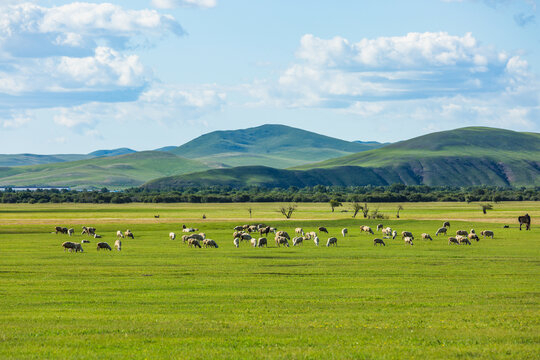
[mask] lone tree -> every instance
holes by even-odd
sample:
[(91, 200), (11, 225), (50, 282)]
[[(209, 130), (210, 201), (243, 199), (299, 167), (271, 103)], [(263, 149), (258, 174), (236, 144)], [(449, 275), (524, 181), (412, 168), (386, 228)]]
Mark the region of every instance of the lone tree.
[(351, 217), (355, 218), (359, 211), (363, 209), (363, 206), (357, 202), (353, 202), (351, 206), (352, 206), (353, 214), (353, 216)]
[(367, 203), (364, 203), (364, 207), (363, 205), (362, 210), (364, 218), (367, 218), (369, 213), (369, 209)]
[(286, 219), (290, 219), (295, 210), (296, 210), (297, 207), (298, 206), (289, 204), (287, 207), (283, 206), (278, 211), (286, 217)]
[(487, 210), (489, 210), (493, 209), (493, 206), (490, 204), (483, 204), (479, 205), (481, 206), (483, 213), (483, 214), (487, 214)]
[(396, 218), (400, 218), (400, 214), (399, 216), (400, 211), (404, 209), (402, 205), (398, 205), (397, 210)]
[(335, 199), (331, 199), (329, 202), (329, 203), (331, 207), (333, 213), (335, 209), (337, 207), (343, 206), (342, 205), (342, 204), (339, 200)]

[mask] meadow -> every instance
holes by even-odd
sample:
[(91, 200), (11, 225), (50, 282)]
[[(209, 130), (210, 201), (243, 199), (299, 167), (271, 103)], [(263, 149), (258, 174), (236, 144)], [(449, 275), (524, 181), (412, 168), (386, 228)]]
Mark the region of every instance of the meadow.
[[(462, 203), (406, 203), (399, 219), (395, 218), (396, 204), (369, 204), (391, 219), (366, 221), (360, 212), (355, 220), (347, 205), (331, 213), (328, 204), (300, 204), (290, 221), (277, 212), (280, 204), (37, 204), (1, 205), (0, 210), (0, 359), (151, 359), (161, 358), (222, 359), (300, 358), (311, 359), (537, 359), (540, 352), (540, 228), (536, 225), (540, 215), (540, 202), (497, 203), (485, 216), (478, 205)], [(338, 247), (315, 246), (311, 240), (298, 247), (277, 248), (270, 235), (268, 248), (253, 248), (245, 241), (236, 249), (232, 242), (232, 228), (236, 225), (263, 222), (293, 234), (297, 226), (309, 231), (324, 225), (338, 240)], [(84, 246), (84, 253), (64, 252), (60, 244), (69, 237), (51, 233), (57, 225), (76, 228), (75, 242), (88, 238), (79, 234), (82, 225), (95, 226), (106, 242), (114, 244), (116, 230), (132, 229), (136, 239), (124, 239), (122, 252), (96, 251), (94, 238)], [(494, 230), (495, 239), (483, 239), (468, 246), (447, 245), (447, 237), (433, 236), (444, 220), (451, 221), (450, 234), (459, 229)], [(380, 224), (415, 233), (414, 246), (405, 246), (401, 238), (386, 240), (386, 247), (373, 247), (373, 235), (359, 232), (359, 226)], [(182, 236), (181, 224), (198, 228), (219, 244), (219, 249), (194, 249), (167, 237), (171, 230)], [(516, 216), (529, 212), (533, 220), (532, 231), (520, 231)], [(431, 233), (433, 241), (420, 240), (421, 232)], [(339, 233), (346, 226), (351, 234), (344, 239)]]

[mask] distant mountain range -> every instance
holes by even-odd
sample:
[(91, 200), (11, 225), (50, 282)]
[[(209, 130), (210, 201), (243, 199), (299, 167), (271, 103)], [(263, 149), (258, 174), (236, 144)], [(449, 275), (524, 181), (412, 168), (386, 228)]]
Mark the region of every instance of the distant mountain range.
[(285, 168), (333, 158), (378, 148), (384, 145), (373, 141), (367, 143), (346, 141), (295, 128), (283, 125), (263, 125), (258, 127), (239, 130), (223, 131), (216, 131), (201, 136), (185, 144), (175, 148), (166, 147), (166, 151), (186, 158), (198, 160), (213, 166), (231, 167), (235, 166), (258, 165), (270, 166), (276, 168)]
[(301, 166), (288, 170), (280, 170), (263, 167), (243, 167), (231, 169), (211, 170), (186, 176), (178, 176), (154, 180), (144, 186), (150, 189), (168, 189), (197, 184), (208, 185), (227, 185), (240, 187), (253, 185), (269, 187), (312, 186), (317, 184), (350, 186), (359, 185), (389, 185), (395, 183), (401, 183), (411, 185), (423, 184), (435, 186), (444, 185), (466, 186), (470, 185), (525, 186), (540, 185), (540, 133), (523, 133), (499, 129), (480, 127), (472, 127), (429, 134), (376, 149)]
[(128, 154), (136, 152), (135, 150), (124, 148), (118, 148), (120, 149), (106, 150), (100, 150), (92, 152), (88, 154), (64, 154), (48, 155), (26, 154), (0, 154), (0, 167), (8, 167), (19, 166), (34, 165), (54, 163), (75, 161), (95, 158), (100, 157), (115, 156)]
[[(0, 155), (0, 163), (13, 165), (0, 167), (0, 187), (69, 187), (78, 189), (107, 187), (117, 189), (142, 185), (149, 189), (172, 189), (186, 186), (221, 185), (240, 187), (254, 185), (268, 187), (277, 187), (325, 185), (389, 185), (393, 183), (466, 186), (472, 185), (523, 186), (540, 186), (540, 133), (525, 133), (482, 127), (472, 127), (434, 133), (392, 144), (383, 144), (375, 142), (349, 142), (282, 125), (264, 125), (254, 128), (230, 131), (217, 131), (199, 137), (179, 147), (167, 147), (153, 151), (135, 152), (130, 149), (103, 150), (84, 155)], [(24, 162), (38, 165), (13, 166)]]
[(350, 154), (383, 146), (375, 142), (365, 144), (345, 141), (282, 125), (264, 125), (254, 128), (230, 131), (217, 131), (199, 137), (179, 147), (170, 146), (153, 151), (138, 152), (125, 148), (95, 151), (89, 154), (37, 155), (32, 154), (0, 155), (0, 186), (28, 187), (46, 187), (50, 186), (69, 187), (78, 189), (103, 187), (118, 188), (138, 186), (149, 180), (166, 176), (184, 174), (214, 168), (224, 168), (240, 165), (261, 165), (277, 167), (288, 167)]

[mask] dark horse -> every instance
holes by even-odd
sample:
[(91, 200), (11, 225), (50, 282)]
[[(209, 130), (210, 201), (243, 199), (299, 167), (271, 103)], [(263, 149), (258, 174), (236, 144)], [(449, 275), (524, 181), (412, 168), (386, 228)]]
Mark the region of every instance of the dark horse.
[(518, 219), (520, 226), (520, 231), (522, 227), (522, 225), (524, 225), (526, 226), (526, 230), (530, 230), (531, 219), (529, 215), (527, 214), (523, 216), (519, 216)]

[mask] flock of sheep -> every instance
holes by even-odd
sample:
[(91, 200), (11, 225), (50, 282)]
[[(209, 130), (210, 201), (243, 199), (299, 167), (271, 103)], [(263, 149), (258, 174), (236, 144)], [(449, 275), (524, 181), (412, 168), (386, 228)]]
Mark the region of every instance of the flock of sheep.
[[(234, 227), (233, 238), (233, 245), (238, 248), (243, 241), (249, 241), (252, 247), (268, 247), (268, 234), (273, 232), (275, 244), (279, 247), (284, 246), (289, 248), (290, 235), (285, 231), (262, 224), (255, 225), (242, 225)], [(205, 233), (196, 233), (199, 229), (183, 226), (182, 232), (187, 233), (180, 238), (190, 247), (200, 248), (205, 247), (218, 248), (216, 241), (207, 238)], [(328, 234), (328, 230), (321, 226), (315, 231), (305, 232), (301, 227), (295, 228), (295, 235), (292, 239), (292, 246), (298, 246), (312, 239), (315, 245), (319, 246), (319, 234), (324, 233)], [(463, 230), (456, 231), (456, 236), (448, 237), (448, 244), (471, 245), (472, 240), (481, 240), (473, 228), (469, 231)], [(376, 231), (382, 233), (382, 238), (375, 238), (372, 244), (386, 246), (385, 239), (394, 239), (399, 235), (397, 231), (389, 227), (384, 228), (383, 224), (377, 224)], [(124, 232), (119, 230), (115, 233), (117, 238), (114, 245), (115, 249), (121, 252), (122, 244), (121, 239), (128, 237), (134, 239), (133, 233), (129, 229)], [(62, 245), (65, 251), (83, 252), (82, 244), (66, 240)], [(413, 245), (414, 237), (413, 233), (409, 231), (401, 231), (401, 237), (406, 245)], [(101, 238), (102, 236), (97, 234), (95, 228), (83, 226), (81, 234)], [(57, 226), (54, 232), (74, 236), (74, 229)], [(435, 236), (446, 234), (450, 226), (450, 222), (444, 222), (442, 227), (436, 231)], [(97, 250), (112, 250), (111, 246), (105, 242), (97, 242)], [(337, 246), (338, 237), (328, 237), (326, 247)], [(482, 230), (480, 236), (493, 238), (494, 234), (492, 230)], [(375, 235), (374, 231), (368, 226), (362, 224), (360, 231)], [(425, 240), (434, 240), (429, 233), (422, 233), (421, 238)], [(342, 237), (347, 237), (349, 232), (347, 228), (342, 228), (341, 233)], [(175, 240), (177, 236), (175, 232), (169, 232), (169, 239)], [(253, 237), (252, 233), (258, 233), (261, 237)], [(90, 243), (90, 240), (82, 240), (81, 243)]]
[[(241, 225), (234, 227), (233, 240), (234, 246), (238, 248), (242, 241), (249, 241), (252, 247), (264, 247), (268, 245), (268, 240), (266, 236), (271, 232), (275, 235), (274, 240), (278, 247), (284, 246), (289, 248), (290, 235), (285, 231), (279, 231), (275, 228), (261, 224), (255, 225)], [(192, 234), (182, 236), (182, 241), (192, 247), (196, 247), (201, 248), (201, 242), (206, 247), (218, 247), (217, 243), (213, 240), (207, 239), (205, 233), (194, 234), (199, 229), (193, 228), (189, 228), (184, 225), (182, 231)], [(313, 240), (316, 246), (319, 246), (319, 233), (324, 233), (328, 234), (328, 230), (324, 227), (318, 227), (318, 233), (314, 231), (306, 232), (301, 228), (295, 228), (295, 235), (292, 239), (293, 246), (299, 246), (305, 241)], [(448, 244), (466, 244), (471, 245), (471, 240), (481, 240), (473, 228), (468, 232), (465, 230), (458, 230), (455, 237), (448, 237)], [(389, 227), (384, 228), (382, 224), (378, 224), (377, 231), (382, 231), (383, 237), (374, 239), (372, 244), (386, 246), (384, 239), (395, 239), (399, 232)], [(413, 245), (414, 235), (409, 231), (402, 231), (401, 234), (402, 239), (406, 245)], [(435, 235), (446, 234), (450, 224), (449, 222), (444, 222), (442, 227), (438, 229)], [(331, 237), (327, 239), (326, 246), (337, 246), (337, 237)], [(494, 234), (492, 230), (484, 230), (480, 233), (484, 238), (487, 236), (493, 238)], [(369, 226), (361, 225), (359, 231), (375, 234)], [(434, 240), (429, 233), (422, 233), (421, 238), (425, 240)], [(348, 234), (348, 228), (343, 228), (340, 233), (345, 238)], [(172, 240), (176, 240), (176, 234), (172, 231), (168, 236)], [(251, 235), (254, 233), (259, 233), (260, 237), (255, 237)]]
[[(81, 245), (85, 243), (90, 243), (90, 240), (84, 239), (79, 243), (69, 241), (63, 242), (62, 245), (64, 251), (75, 252), (85, 252)], [(134, 239), (133, 233), (129, 229), (124, 232), (118, 230), (116, 234), (117, 238), (114, 245), (117, 251), (121, 251), (122, 247), (122, 243), (121, 238), (129, 237)], [(82, 231), (81, 235), (86, 235), (91, 236), (97, 239), (102, 238), (102, 236), (96, 233), (96, 229), (94, 227), (90, 227), (82, 226)], [(64, 227), (56, 226), (55, 229), (55, 233), (68, 234), (66, 235), (73, 236), (74, 234), (74, 229), (72, 228), (69, 229)], [(97, 250), (107, 250), (112, 251), (111, 246), (106, 242), (97, 242)]]

